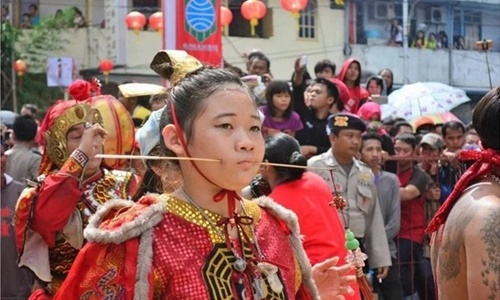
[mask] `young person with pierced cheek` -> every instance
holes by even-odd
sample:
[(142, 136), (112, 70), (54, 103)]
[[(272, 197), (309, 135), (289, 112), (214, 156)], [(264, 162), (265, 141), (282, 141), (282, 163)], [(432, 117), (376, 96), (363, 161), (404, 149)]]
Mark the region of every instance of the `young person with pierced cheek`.
[[(171, 193), (145, 195), (137, 203), (118, 201), (107, 204), (92, 218), (86, 231), (89, 242), (80, 253), (67, 280), (54, 299), (80, 299), (83, 295), (101, 299), (103, 295), (115, 299), (273, 299), (334, 299), (349, 291), (348, 286), (355, 278), (344, 275), (351, 269), (350, 265), (335, 268), (336, 258), (320, 262), (312, 269), (302, 247), (295, 215), (270, 199), (265, 197), (250, 201), (241, 198), (238, 193), (257, 173), (264, 156), (264, 144), (259, 113), (247, 87), (232, 73), (205, 67), (195, 58), (182, 51), (160, 51), (151, 62), (152, 69), (173, 84), (171, 96), (162, 114), (158, 130), (161, 134), (162, 156), (177, 156), (179, 172), (182, 176), (180, 187)], [(83, 284), (81, 278), (89, 279)]]

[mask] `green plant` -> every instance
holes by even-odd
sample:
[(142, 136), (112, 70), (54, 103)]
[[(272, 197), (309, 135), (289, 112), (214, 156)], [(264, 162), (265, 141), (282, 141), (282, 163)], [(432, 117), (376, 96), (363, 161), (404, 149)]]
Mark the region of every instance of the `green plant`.
[(64, 9), (58, 17), (53, 16), (45, 18), (34, 28), (27, 30), (21, 30), (7, 22), (3, 23), (1, 27), (1, 99), (2, 109), (13, 109), (12, 68), (13, 61), (20, 59), (25, 60), (28, 66), (28, 71), (22, 78), (18, 78), (17, 92), (16, 94), (18, 101), (18, 109), (25, 103), (34, 103), (43, 109), (51, 105), (54, 100), (62, 97), (62, 91), (58, 88), (51, 88), (47, 87), (45, 69), (46, 71), (47, 58), (55, 53), (63, 50), (67, 41), (62, 33), (66, 29), (72, 27), (73, 20), (75, 13), (73, 8)]

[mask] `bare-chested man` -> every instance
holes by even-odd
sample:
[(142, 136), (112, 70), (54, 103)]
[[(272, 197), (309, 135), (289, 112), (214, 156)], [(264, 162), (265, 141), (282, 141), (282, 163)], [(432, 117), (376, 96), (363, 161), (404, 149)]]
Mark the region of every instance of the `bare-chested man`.
[(483, 152), (463, 152), (462, 157), (477, 161), (462, 177), (456, 185), (454, 190), (438, 212), (429, 226), (428, 231), (436, 231), (433, 237), (432, 254), (432, 262), (435, 273), (440, 300), (454, 299), (495, 300), (500, 299), (500, 121), (500, 87), (497, 87), (484, 96), (475, 108), (473, 115), (473, 125), (481, 139)]

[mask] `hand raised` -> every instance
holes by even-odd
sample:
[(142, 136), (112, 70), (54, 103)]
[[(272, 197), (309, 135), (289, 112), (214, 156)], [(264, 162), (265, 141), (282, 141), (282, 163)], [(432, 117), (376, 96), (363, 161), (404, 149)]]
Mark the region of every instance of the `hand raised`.
[(339, 257), (335, 257), (316, 264), (312, 269), (312, 276), (315, 282), (322, 300), (344, 300), (343, 294), (352, 295), (355, 291), (348, 285), (356, 281), (356, 275), (349, 275), (347, 274), (355, 268), (352, 265), (348, 264), (338, 267), (335, 265), (339, 262)]

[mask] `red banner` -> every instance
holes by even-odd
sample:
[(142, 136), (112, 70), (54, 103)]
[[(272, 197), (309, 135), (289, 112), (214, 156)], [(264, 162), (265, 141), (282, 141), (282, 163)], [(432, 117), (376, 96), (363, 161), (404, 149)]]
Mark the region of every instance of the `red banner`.
[(220, 21), (220, 12), (221, 0), (162, 0), (162, 8), (164, 20), (163, 43), (163, 48), (167, 50), (184, 50), (204, 63), (218, 67), (220, 67), (222, 62), (222, 39)]

